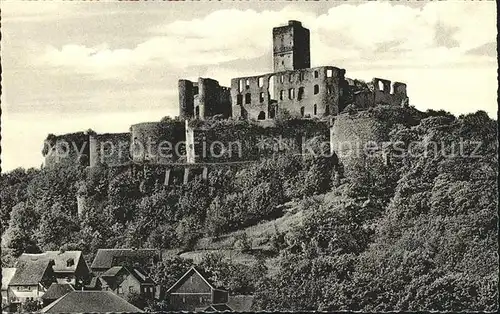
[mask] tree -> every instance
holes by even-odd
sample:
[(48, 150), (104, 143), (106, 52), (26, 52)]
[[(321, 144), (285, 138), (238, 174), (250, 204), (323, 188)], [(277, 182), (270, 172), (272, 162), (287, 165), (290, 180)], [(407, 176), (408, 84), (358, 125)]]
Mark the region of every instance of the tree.
[(162, 286), (166, 289), (170, 288), (177, 280), (181, 278), (184, 274), (193, 264), (192, 260), (188, 259), (181, 258), (177, 256), (172, 256), (168, 255), (164, 256), (162, 260), (155, 264), (153, 266), (150, 272), (150, 278), (157, 284)]
[(75, 237), (75, 233), (81, 230), (75, 213), (68, 212), (72, 209), (65, 208), (62, 203), (55, 203), (48, 212), (43, 213), (40, 222), (40, 224), (35, 234), (39, 244), (44, 250), (55, 250), (60, 248), (64, 244), (70, 243), (74, 239), (79, 237)]

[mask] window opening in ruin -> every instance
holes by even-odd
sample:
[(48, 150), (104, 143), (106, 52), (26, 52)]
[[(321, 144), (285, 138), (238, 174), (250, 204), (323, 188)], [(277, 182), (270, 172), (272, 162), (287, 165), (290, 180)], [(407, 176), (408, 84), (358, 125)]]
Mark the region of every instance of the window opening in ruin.
[(314, 94), (318, 94), (319, 92), (319, 85), (314, 85)]
[(395, 93), (394, 84), (391, 84), (390, 87), (391, 87), (390, 92), (390, 94), (394, 94)]
[(280, 98), (279, 96), (280, 100), (282, 100), (284, 99), (284, 91), (282, 91), (284, 90), (280, 91)]
[(299, 87), (297, 99), (300, 100), (304, 99), (303, 98), (304, 92), (304, 87)]
[(198, 86), (195, 86), (193, 90), (193, 94), (196, 95), (198, 95), (199, 91), (199, 90)]
[(294, 88), (290, 88), (289, 91), (289, 99), (294, 99), (295, 95), (295, 91)]
[(333, 94), (333, 86), (328, 86), (327, 91), (328, 94)]
[(275, 76), (273, 75), (274, 76), (270, 76), (268, 80), (268, 91), (269, 99), (275, 99), (275, 92), (274, 88)]
[(237, 105), (242, 105), (242, 100), (243, 96), (241, 95), (237, 95)]
[(283, 83), (284, 81), (284, 75), (281, 75), (280, 78), (280, 82)]
[(264, 102), (264, 93), (262, 92), (261, 91), (260, 96), (259, 98), (260, 102)]
[(293, 75), (291, 72), (289, 75), (289, 82), (292, 82), (293, 80)]
[(270, 119), (274, 119), (275, 117), (276, 110), (275, 106), (270, 106), (269, 113), (269, 117)]
[(200, 111), (199, 106), (196, 106), (195, 111), (195, 115), (198, 119), (200, 115)]
[(317, 78), (319, 77), (319, 75), (318, 71), (314, 71), (314, 77)]
[(316, 115), (317, 115), (317, 106), (315, 103), (313, 109), (313, 114)]
[(261, 111), (258, 116), (258, 120), (265, 120), (265, 115), (264, 111)]
[(250, 83), (249, 79), (246, 79), (245, 86), (246, 89), (249, 89), (250, 85)]
[(238, 91), (241, 92), (242, 92), (243, 88), (243, 80), (241, 79), (239, 80)]
[(380, 91), (384, 91), (384, 85), (382, 81), (378, 81), (378, 87)]
[(250, 104), (251, 102), (251, 95), (250, 93), (246, 93), (245, 96), (245, 104)]
[(331, 69), (327, 69), (327, 77), (332, 77), (333, 75), (333, 70)]
[(300, 108), (301, 117), (304, 117), (305, 112), (305, 108), (303, 107)]
[(299, 80), (302, 81), (303, 81), (305, 77), (305, 73), (304, 72), (300, 72), (299, 76)]
[(258, 80), (258, 86), (261, 87), (262, 87), (264, 82), (264, 78), (263, 77), (259, 77)]

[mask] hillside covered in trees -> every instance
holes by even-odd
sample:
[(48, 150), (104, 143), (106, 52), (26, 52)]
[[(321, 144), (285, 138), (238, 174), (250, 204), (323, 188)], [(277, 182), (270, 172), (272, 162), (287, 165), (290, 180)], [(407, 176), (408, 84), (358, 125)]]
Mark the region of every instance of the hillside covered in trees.
[[(254, 310), (353, 310), (376, 311), (403, 310), (492, 311), (498, 309), (498, 259), (497, 170), (498, 158), (496, 121), (491, 119), (483, 111), (457, 117), (445, 112), (428, 111), (424, 113), (413, 110), (414, 127), (396, 126), (391, 133), (391, 141), (404, 144), (405, 152), (388, 162), (368, 155), (359, 159), (346, 171), (342, 180), (335, 176), (335, 159), (325, 157), (300, 157), (283, 155), (238, 169), (221, 168), (211, 175), (208, 183), (195, 180), (184, 186), (164, 186), (153, 168), (137, 176), (104, 167), (85, 168), (78, 166), (49, 169), (17, 169), (1, 175), (2, 266), (11, 266), (21, 253), (63, 249), (81, 249), (89, 262), (98, 248), (147, 247), (178, 253), (192, 250), (203, 237), (218, 238), (265, 221), (274, 221), (285, 214), (285, 204), (294, 203), (294, 210), (302, 212), (300, 223), (286, 229), (277, 229), (257, 247), (245, 233), (234, 239), (235, 248), (255, 257), (255, 261), (245, 265), (217, 253), (207, 254), (200, 264), (214, 276), (213, 281), (235, 294), (254, 294)], [(159, 284), (170, 285), (194, 262), (164, 253), (165, 259), (152, 269), (152, 276)], [(77, 195), (85, 197), (91, 205), (80, 218), (77, 214)], [(269, 269), (269, 259), (274, 261), (275, 270)], [(465, 155), (457, 156), (459, 147)]]

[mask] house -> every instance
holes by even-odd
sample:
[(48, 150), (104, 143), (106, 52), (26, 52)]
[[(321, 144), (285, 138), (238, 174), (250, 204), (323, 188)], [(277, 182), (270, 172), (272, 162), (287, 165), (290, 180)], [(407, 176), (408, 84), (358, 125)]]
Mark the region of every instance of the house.
[(213, 284), (207, 280), (208, 276), (204, 274), (194, 267), (191, 267), (173, 286), (168, 289), (166, 293), (169, 304), (173, 310), (180, 311), (180, 310), (189, 311), (193, 311), (199, 308), (205, 308), (211, 305), (227, 303), (228, 299), (228, 292), (224, 290), (215, 288)]
[(90, 279), (90, 270), (84, 259), (81, 251), (64, 251), (48, 251), (38, 254), (28, 254), (24, 253), (19, 257), (19, 261), (52, 260), (55, 262), (53, 269), (58, 283), (68, 283), (77, 289), (86, 284)]
[(18, 261), (15, 273), (9, 283), (8, 288), (9, 301), (13, 308), (19, 308), (27, 301), (32, 301), (41, 302), (41, 298), (53, 282), (57, 282), (52, 267), (55, 261), (43, 259), (41, 260), (29, 261)]
[(17, 268), (2, 268), (2, 284), (1, 288), (2, 302), (2, 310), (7, 306), (9, 305), (9, 299), (8, 286), (15, 273), (16, 269)]
[(161, 260), (161, 254), (159, 250), (153, 249), (98, 249), (95, 257), (91, 265), (91, 269), (94, 274), (99, 275), (105, 272), (113, 266), (128, 266), (134, 268), (140, 268), (142, 269), (147, 268), (159, 260)]
[(156, 290), (154, 282), (148, 277), (135, 268), (130, 269), (124, 266), (114, 266), (109, 269), (100, 275), (99, 280), (101, 284), (101, 289), (104, 291), (111, 291), (121, 297), (127, 298), (130, 295), (135, 293), (143, 296), (148, 299), (154, 299)]
[(66, 294), (42, 309), (41, 309), (40, 313), (105, 313), (109, 312), (134, 313), (143, 312), (142, 310), (129, 303), (124, 299), (109, 291), (76, 291), (76, 290)]
[(52, 283), (48, 290), (47, 290), (41, 298), (42, 298), (43, 305), (44, 307), (55, 301), (66, 294), (75, 290), (71, 284), (67, 283)]

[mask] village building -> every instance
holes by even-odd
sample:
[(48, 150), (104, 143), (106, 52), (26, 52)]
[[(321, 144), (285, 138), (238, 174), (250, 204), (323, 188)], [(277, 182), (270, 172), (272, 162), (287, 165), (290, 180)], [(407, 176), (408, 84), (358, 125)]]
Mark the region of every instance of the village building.
[(42, 309), (41, 309), (40, 313), (140, 313), (144, 311), (131, 304), (124, 299), (109, 291), (73, 291), (66, 294)]
[(26, 261), (49, 260), (54, 261), (53, 270), (58, 283), (68, 283), (77, 289), (78, 289), (85, 285), (90, 279), (90, 270), (84, 259), (81, 251), (64, 251), (48, 251), (38, 254), (28, 254), (24, 253), (19, 257), (19, 261)]
[(44, 307), (51, 303), (55, 301), (66, 294), (75, 290), (71, 284), (67, 283), (52, 283), (49, 288), (44, 294), (41, 298), (42, 298), (42, 302)]
[(157, 261), (161, 260), (161, 254), (159, 250), (153, 249), (134, 249), (98, 249), (95, 257), (91, 265), (92, 272), (96, 275), (102, 274), (114, 266), (127, 266), (131, 268), (138, 268), (142, 270), (146, 269), (153, 265)]
[(2, 302), (2, 311), (8, 307), (10, 303), (9, 298), (9, 290), (8, 286), (16, 271), (16, 268), (12, 268), (2, 267), (2, 284), (1, 288)]
[(148, 299), (154, 299), (156, 291), (155, 283), (148, 277), (135, 268), (131, 269), (123, 266), (114, 266), (109, 269), (100, 275), (99, 279), (101, 288), (104, 291), (111, 291), (121, 297), (126, 298), (133, 294), (138, 294)]
[(217, 289), (207, 278), (209, 277), (205, 274), (202, 274), (199, 270), (192, 266), (175, 284), (166, 291), (168, 302), (172, 309), (176, 311), (194, 311), (201, 308), (208, 308), (210, 305), (227, 303), (228, 299), (228, 291)]
[(8, 290), (9, 302), (13, 310), (22, 309), (22, 305), (28, 301), (33, 301), (41, 303), (41, 298), (53, 282), (56, 282), (56, 278), (52, 268), (54, 261), (43, 259), (33, 261), (29, 260), (19, 261), (16, 265), (16, 271), (8, 285)]

